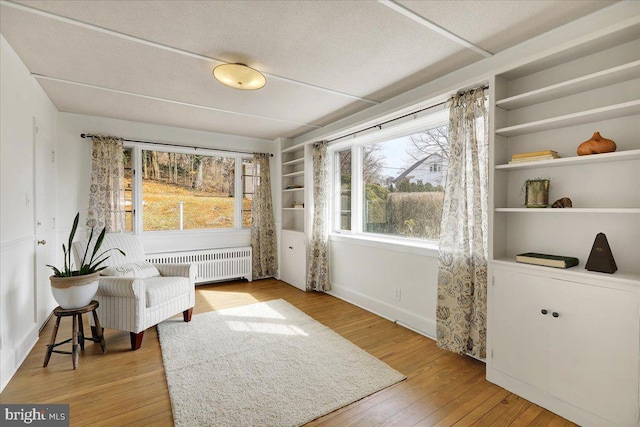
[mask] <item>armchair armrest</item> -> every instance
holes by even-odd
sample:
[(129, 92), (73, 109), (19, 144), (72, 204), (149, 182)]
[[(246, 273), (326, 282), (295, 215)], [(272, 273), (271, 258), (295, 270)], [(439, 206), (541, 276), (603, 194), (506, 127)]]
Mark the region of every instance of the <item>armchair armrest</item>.
[(145, 294), (145, 285), (142, 279), (119, 277), (101, 277), (99, 280), (97, 295), (114, 297), (139, 298), (143, 297)]
[(197, 265), (192, 263), (193, 264), (154, 264), (162, 276), (171, 276), (186, 277), (190, 279), (190, 283), (194, 283), (197, 275)]

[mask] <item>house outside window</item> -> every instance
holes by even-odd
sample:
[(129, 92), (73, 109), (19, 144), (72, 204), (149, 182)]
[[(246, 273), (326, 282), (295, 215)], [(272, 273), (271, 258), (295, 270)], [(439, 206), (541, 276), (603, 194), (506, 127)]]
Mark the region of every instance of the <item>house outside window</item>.
[(334, 158), (334, 219), (334, 232), (347, 233), (398, 239), (439, 240), (440, 226), (449, 152), (448, 114), (444, 112), (432, 118), (424, 129), (369, 142), (354, 143), (350, 146), (336, 151)]

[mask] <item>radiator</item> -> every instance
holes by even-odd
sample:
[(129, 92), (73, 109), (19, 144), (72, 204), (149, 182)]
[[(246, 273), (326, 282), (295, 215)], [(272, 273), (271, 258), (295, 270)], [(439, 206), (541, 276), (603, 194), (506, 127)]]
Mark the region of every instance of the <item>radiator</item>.
[(196, 280), (197, 284), (201, 283), (225, 280), (239, 278), (244, 278), (251, 282), (252, 278), (252, 250), (251, 246), (241, 247), (224, 248), (205, 250), (172, 252), (148, 254), (146, 257), (148, 262), (161, 264), (176, 263), (192, 263), (197, 265), (198, 269)]

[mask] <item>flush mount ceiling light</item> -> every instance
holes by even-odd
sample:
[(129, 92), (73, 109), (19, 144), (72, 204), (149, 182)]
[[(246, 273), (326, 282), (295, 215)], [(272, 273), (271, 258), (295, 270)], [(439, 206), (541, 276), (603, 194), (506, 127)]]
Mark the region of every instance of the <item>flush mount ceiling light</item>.
[(261, 88), (266, 84), (266, 80), (263, 74), (256, 70), (244, 64), (238, 63), (231, 63), (229, 64), (223, 64), (214, 68), (213, 75), (220, 83), (232, 88), (242, 90), (256, 90)]

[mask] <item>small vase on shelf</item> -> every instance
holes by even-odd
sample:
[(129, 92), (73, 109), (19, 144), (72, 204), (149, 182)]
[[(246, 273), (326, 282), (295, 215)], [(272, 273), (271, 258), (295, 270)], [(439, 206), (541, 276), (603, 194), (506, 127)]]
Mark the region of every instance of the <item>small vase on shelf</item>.
[(588, 140), (580, 144), (577, 149), (577, 153), (579, 156), (612, 152), (616, 151), (617, 147), (614, 141), (606, 138), (602, 137), (599, 132), (595, 132), (592, 137)]

